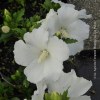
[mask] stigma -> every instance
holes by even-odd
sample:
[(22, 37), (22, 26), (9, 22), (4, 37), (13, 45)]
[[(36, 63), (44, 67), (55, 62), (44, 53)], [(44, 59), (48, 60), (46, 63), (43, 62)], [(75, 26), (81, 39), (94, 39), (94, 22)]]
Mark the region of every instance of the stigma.
[(47, 50), (43, 50), (40, 55), (38, 59), (38, 63), (40, 63), (46, 60), (49, 55), (49, 52)]

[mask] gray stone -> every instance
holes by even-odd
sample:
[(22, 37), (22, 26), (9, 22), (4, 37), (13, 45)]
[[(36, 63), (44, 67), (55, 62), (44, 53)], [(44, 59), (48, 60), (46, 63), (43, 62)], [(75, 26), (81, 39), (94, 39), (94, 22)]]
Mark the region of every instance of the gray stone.
[(90, 34), (88, 39), (86, 40), (85, 41), (84, 49), (86, 50), (99, 49), (100, 49), (100, 0), (69, 0), (69, 2), (76, 5), (76, 9), (80, 10), (81, 9), (86, 9), (88, 14), (92, 14), (92, 18), (85, 21), (90, 25)]

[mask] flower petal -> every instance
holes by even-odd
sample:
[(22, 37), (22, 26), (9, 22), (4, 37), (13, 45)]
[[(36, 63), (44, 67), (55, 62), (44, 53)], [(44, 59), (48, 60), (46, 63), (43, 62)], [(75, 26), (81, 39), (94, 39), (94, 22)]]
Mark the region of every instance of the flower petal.
[(24, 39), (26, 43), (33, 45), (34, 45), (39, 48), (42, 49), (44, 49), (46, 47), (48, 40), (49, 33), (45, 30), (42, 28), (37, 28), (39, 29), (35, 29), (31, 32), (33, 33), (29, 33), (29, 32), (24, 35)]
[(74, 55), (83, 50), (84, 48), (84, 41), (80, 41), (75, 43), (69, 44), (68, 45), (70, 51), (70, 54), (68, 55)]
[(53, 35), (59, 30), (60, 26), (59, 27), (60, 23), (59, 25), (59, 20), (56, 12), (52, 9), (51, 9), (47, 15), (46, 18), (42, 23), (41, 27), (45, 28), (50, 34), (52, 36)]
[(91, 14), (89, 15), (86, 14), (86, 10), (84, 9), (80, 10), (79, 13), (78, 18), (85, 18), (83, 19), (91, 18), (93, 16)]
[(77, 19), (78, 15), (78, 11), (73, 8), (64, 6), (63, 6), (59, 9), (58, 9), (57, 13), (58, 11), (58, 15), (61, 25), (62, 23), (62, 27), (65, 27), (67, 24), (67, 26), (71, 23), (77, 20), (78, 18)]
[(32, 95), (32, 100), (45, 100), (43, 99), (44, 97), (45, 89), (47, 88), (46, 84), (42, 82), (44, 81), (43, 80), (35, 85), (37, 85), (37, 90), (35, 91), (33, 97)]
[[(37, 58), (38, 55), (37, 55), (39, 50), (37, 50), (37, 49), (33, 47), (33, 48), (30, 45), (25, 44), (22, 40), (17, 41), (14, 46), (14, 51), (13, 52), (14, 52), (14, 57), (17, 64), (25, 66), (29, 65), (32, 61)], [(34, 48), (34, 49), (33, 48)]]
[(44, 95), (42, 92), (41, 94), (38, 90), (34, 92), (34, 95), (32, 95), (32, 100), (45, 100), (43, 99)]
[(55, 91), (59, 93), (63, 94), (63, 92), (67, 90), (69, 87), (71, 83), (72, 77), (71, 78), (72, 73), (67, 73), (67, 74), (63, 72), (61, 72), (59, 76), (61, 77), (57, 78), (59, 79), (55, 81), (47, 80), (47, 85), (48, 83), (47, 87), (48, 85), (48, 91), (51, 92)]
[(36, 61), (38, 60), (34, 61), (33, 61), (29, 66), (24, 69), (24, 73), (26, 76), (28, 81), (33, 82), (31, 83), (36, 83), (40, 81), (44, 78), (44, 73), (43, 75), (44, 69), (44, 65), (42, 64), (40, 64)]
[(72, 81), (71, 87), (69, 88), (68, 93), (69, 97), (76, 97), (84, 95), (91, 87), (92, 86), (92, 82), (85, 79), (81, 77), (80, 78), (78, 77), (77, 76), (76, 80)]
[(60, 39), (59, 39), (55, 36), (51, 38), (50, 39), (48, 43), (48, 51), (49, 51), (51, 56), (57, 60), (62, 62), (68, 59), (69, 57), (69, 49), (66, 43), (65, 43)]
[[(52, 80), (57, 80), (59, 76), (59, 74), (58, 73), (61, 73), (62, 70), (63, 69), (63, 64), (60, 62), (58, 60), (54, 59), (52, 57), (49, 57), (45, 62), (44, 66), (45, 68), (44, 68), (44, 75), (45, 75), (45, 78), (48, 78), (51, 79), (52, 78)], [(57, 73), (57, 74), (56, 74)], [(57, 74), (58, 74), (58, 75)]]
[(78, 20), (68, 26), (67, 28), (68, 32), (71, 36), (71, 38), (76, 39), (79, 41), (81, 41), (87, 39), (88, 39), (89, 35), (89, 25), (88, 25), (84, 22), (80, 20)]
[(49, 92), (56, 91), (59, 93), (61, 93), (61, 94), (68, 89), (68, 96), (71, 97), (77, 97), (82, 95), (86, 93), (92, 85), (92, 82), (80, 77), (80, 78), (76, 76), (76, 74), (74, 70), (70, 71), (72, 72), (66, 73), (62, 72), (60, 75), (59, 79), (55, 81), (51, 81), (51, 83), (49, 80), (47, 87), (48, 85), (48, 88)]
[(90, 96), (81, 96), (77, 97), (75, 97), (68, 99), (71, 100), (91, 100)]

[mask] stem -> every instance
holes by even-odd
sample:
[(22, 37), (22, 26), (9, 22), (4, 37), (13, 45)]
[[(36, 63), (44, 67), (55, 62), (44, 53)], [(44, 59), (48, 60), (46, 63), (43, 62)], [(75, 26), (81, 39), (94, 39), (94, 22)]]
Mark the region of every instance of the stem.
[(10, 85), (14, 87), (16, 86), (14, 85), (8, 81), (8, 80), (4, 78), (3, 74), (0, 72), (0, 75), (2, 79), (3, 80)]

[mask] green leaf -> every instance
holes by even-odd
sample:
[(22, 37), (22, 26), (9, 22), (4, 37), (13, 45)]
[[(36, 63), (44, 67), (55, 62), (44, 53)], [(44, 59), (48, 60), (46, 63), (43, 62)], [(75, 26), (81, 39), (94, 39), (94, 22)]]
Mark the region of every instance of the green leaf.
[(78, 42), (76, 39), (72, 39), (68, 38), (64, 39), (66, 38), (61, 39), (68, 44), (70, 44)]
[(62, 94), (62, 100), (69, 100), (68, 94), (68, 90), (66, 91)]
[(45, 93), (45, 100), (62, 100), (61, 95), (60, 95), (57, 93), (55, 92), (51, 92), (53, 93)]
[(23, 21), (23, 16), (25, 12), (25, 9), (22, 9), (18, 11), (13, 14), (14, 21), (17, 23), (21, 21), (22, 19)]
[(11, 33), (7, 34), (1, 34), (0, 39), (0, 44), (2, 42), (6, 43), (8, 40), (9, 42), (10, 36), (13, 34)]
[(56, 9), (60, 8), (60, 5), (53, 2), (50, 1), (52, 0), (45, 0), (44, 4), (41, 4), (42, 7), (48, 11), (51, 9), (58, 10)]
[(17, 97), (14, 97), (10, 100), (21, 100)]
[(16, 0), (16, 2), (22, 5), (23, 7), (25, 3), (25, 0)]
[(25, 79), (23, 82), (23, 86), (27, 88), (29, 87), (29, 82)]

